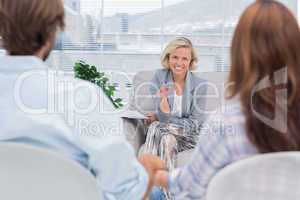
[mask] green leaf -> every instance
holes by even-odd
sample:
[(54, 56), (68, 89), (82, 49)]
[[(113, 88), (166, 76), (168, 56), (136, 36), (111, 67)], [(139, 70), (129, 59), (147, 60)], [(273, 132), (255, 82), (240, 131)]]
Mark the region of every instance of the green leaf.
[(123, 101), (122, 100), (121, 98), (118, 98), (114, 100), (115, 103), (119, 103)]
[(107, 83), (108, 79), (107, 77), (103, 77), (101, 80), (104, 84)]
[(99, 73), (99, 76), (100, 78), (104, 76), (104, 73), (102, 72), (103, 73)]
[(106, 90), (108, 91), (106, 92), (108, 96), (111, 96), (109, 97), (113, 96), (113, 91), (110, 90)]
[(75, 64), (74, 68), (78, 70), (82, 67), (81, 66), (80, 63), (75, 63)]
[(109, 89), (113, 91), (117, 90), (116, 89), (115, 86), (108, 86)]

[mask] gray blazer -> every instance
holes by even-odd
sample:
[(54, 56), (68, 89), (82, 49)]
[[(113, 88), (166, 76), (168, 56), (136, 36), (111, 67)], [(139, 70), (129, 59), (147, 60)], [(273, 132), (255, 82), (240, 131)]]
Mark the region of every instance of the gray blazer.
[[(164, 113), (160, 109), (160, 98), (155, 95), (161, 87), (165, 86), (171, 89), (173, 84), (173, 76), (170, 70), (165, 69), (157, 70), (151, 82), (150, 92), (154, 98), (156, 109), (156, 116), (160, 122), (169, 123), (173, 123), (179, 125), (184, 131), (184, 133), (198, 133), (201, 126), (205, 119), (205, 113), (204, 115), (205, 107), (205, 97), (207, 90), (207, 81), (201, 79), (195, 76), (192, 72), (188, 71), (184, 88), (182, 100), (182, 116), (181, 118)], [(170, 92), (168, 96), (168, 102), (171, 110), (173, 110), (174, 96), (174, 92)]]

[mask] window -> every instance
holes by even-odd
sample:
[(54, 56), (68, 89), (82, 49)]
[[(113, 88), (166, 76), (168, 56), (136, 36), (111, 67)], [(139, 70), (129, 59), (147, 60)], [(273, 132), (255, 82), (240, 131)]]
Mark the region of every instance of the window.
[[(160, 59), (161, 51), (168, 42), (178, 36), (185, 36), (191, 39), (197, 50), (199, 58), (198, 71), (228, 71), (230, 63), (229, 58), (229, 51), (234, 29), (241, 13), (253, 0), (142, 0), (64, 0), (66, 17), (66, 29), (63, 33), (59, 33), (55, 47), (47, 61), (53, 68), (61, 69), (72, 73), (74, 64), (77, 60), (83, 60), (98, 67), (102, 71), (106, 71), (115, 85), (120, 87), (120, 91), (130, 90), (127, 86), (131, 84), (132, 75), (138, 71), (143, 70), (152, 70), (161, 68)], [(300, 20), (300, 0), (280, 0), (285, 3)], [(128, 99), (128, 91), (121, 94), (116, 94), (125, 99)], [(4, 50), (0, 50), (0, 55), (4, 54)]]
[[(55, 48), (48, 61), (50, 65), (67, 71), (72, 71), (74, 62), (78, 60), (85, 60), (90, 63), (95, 65), (103, 70), (111, 70), (123, 72), (127, 74), (133, 74), (140, 70), (148, 70), (160, 68), (160, 54), (166, 43), (178, 36), (185, 36), (191, 39), (198, 52), (199, 60), (198, 71), (227, 71), (229, 68), (229, 48), (234, 29), (241, 12), (255, 0), (206, 0), (131, 0), (64, 0), (66, 15), (66, 28), (65, 32), (59, 34)], [(280, 0), (285, 4), (297, 15), (297, 9), (300, 5), (299, 0)]]

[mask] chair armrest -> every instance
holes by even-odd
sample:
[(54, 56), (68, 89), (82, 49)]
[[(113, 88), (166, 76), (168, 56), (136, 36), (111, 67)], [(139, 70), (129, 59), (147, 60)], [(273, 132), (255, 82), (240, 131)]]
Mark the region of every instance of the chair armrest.
[(180, 152), (179, 153), (177, 156), (177, 163), (176, 167), (181, 167), (188, 163), (189, 159), (190, 160), (194, 150), (194, 148)]
[(139, 149), (144, 142), (145, 142), (146, 134), (146, 128), (142, 120), (140, 119), (136, 119), (122, 118), (123, 128), (123, 132), (127, 140), (133, 147), (137, 156)]

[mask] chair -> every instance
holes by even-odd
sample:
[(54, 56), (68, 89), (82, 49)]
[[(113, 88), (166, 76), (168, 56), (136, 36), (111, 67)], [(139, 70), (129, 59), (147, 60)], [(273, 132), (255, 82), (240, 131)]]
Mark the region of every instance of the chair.
[(218, 173), (215, 176), (210, 183), (207, 190), (206, 200), (262, 200), (293, 200), (300, 199), (300, 174), (299, 170), (300, 166), (300, 152), (285, 152), (283, 153), (278, 153), (262, 154), (236, 162), (226, 167)]
[(32, 146), (20, 144), (2, 142), (0, 145), (0, 186), (1, 190), (0, 195), (0, 199), (5, 200), (99, 200), (100, 195), (98, 193), (96, 184), (96, 180), (89, 171), (76, 162), (50, 151)]
[[(130, 99), (129, 110), (136, 110), (144, 114), (155, 111), (155, 106), (152, 98), (149, 91), (150, 82), (154, 75), (155, 71), (141, 71), (134, 76), (133, 81), (133, 91), (131, 96), (130, 94)], [(208, 101), (206, 101), (206, 105), (205, 110), (210, 111), (210, 113), (217, 113), (221, 107), (222, 100), (224, 91), (224, 85), (227, 76), (227, 72), (208, 72), (202, 73), (196, 72), (196, 75), (208, 81), (208, 95), (211, 95)], [(141, 120), (123, 118), (123, 129), (128, 140), (133, 146), (136, 152), (137, 153), (142, 144), (145, 142), (146, 134), (146, 128)], [(190, 155), (193, 150), (192, 149), (185, 152), (178, 153), (178, 166), (182, 166), (189, 159)]]

